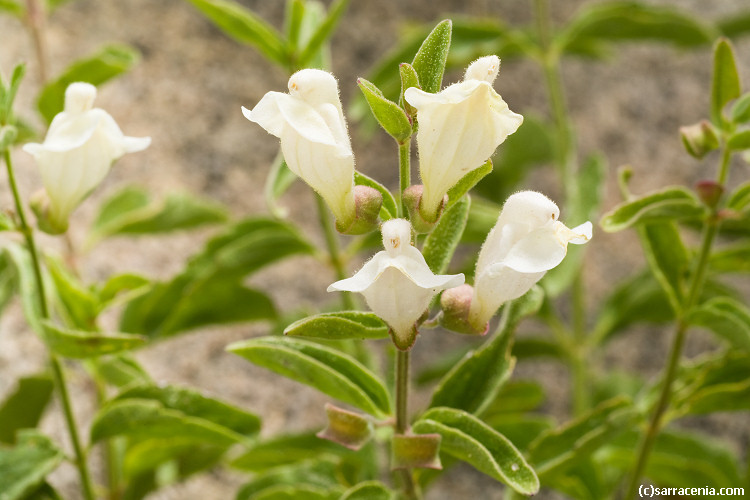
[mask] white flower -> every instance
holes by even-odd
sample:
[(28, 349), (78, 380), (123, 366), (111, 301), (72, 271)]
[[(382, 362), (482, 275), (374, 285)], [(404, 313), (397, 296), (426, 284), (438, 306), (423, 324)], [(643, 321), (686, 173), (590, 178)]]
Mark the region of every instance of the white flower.
[(93, 108), (93, 102), (96, 96), (96, 86), (81, 82), (70, 84), (66, 89), (64, 110), (55, 116), (42, 144), (34, 143), (25, 144), (23, 150), (33, 155), (40, 169), (42, 179), (49, 202), (49, 222), (61, 232), (67, 228), (69, 215), (106, 176), (113, 162), (126, 153), (141, 151), (148, 147), (151, 141), (150, 137), (140, 138), (124, 136), (114, 119), (105, 111), (99, 108)]
[(523, 191), (510, 196), (504, 205), (496, 224), (489, 234), (480, 252), (476, 269), (474, 290), (469, 315), (470, 322), (476, 330), (481, 330), (502, 304), (523, 295), (550, 270), (561, 263), (567, 252), (567, 243), (582, 244), (590, 240), (592, 233), (592, 225), (590, 221), (571, 229), (559, 221), (559, 210), (556, 204), (543, 194), (530, 191)]
[(396, 346), (403, 350), (410, 348), (416, 337), (415, 324), (424, 313), (435, 294), (444, 289), (461, 285), (464, 281), (464, 274), (452, 275), (435, 275), (429, 268), (423, 256), (411, 243), (411, 224), (403, 219), (392, 219), (383, 223), (382, 228), (383, 243), (385, 250), (378, 253), (369, 261), (353, 277), (336, 282), (328, 287), (328, 291), (345, 291), (362, 293), (370, 309), (390, 326)]
[(497, 147), (522, 124), (523, 117), (509, 110), (508, 106), (492, 87), (499, 70), (500, 60), (493, 55), (478, 59), (468, 67), (463, 82), (453, 84), (436, 94), (426, 93), (414, 87), (407, 89), (404, 95), (406, 101), (418, 110), (417, 117), (419, 125), (417, 139), (419, 154), (420, 174), (424, 187), (421, 209), (426, 218), (433, 221), (437, 216), (444, 195), (467, 173), (483, 165), (492, 155)]
[(355, 216), (354, 179), (354, 158), (340, 101), (337, 82), (332, 74), (316, 69), (304, 69), (292, 75), (288, 82), (289, 94), (269, 91), (252, 110), (242, 108), (244, 116), (249, 120), (257, 123), (269, 133), (280, 138), (282, 153), (290, 169), (322, 196), (334, 214), (340, 227), (349, 227)]

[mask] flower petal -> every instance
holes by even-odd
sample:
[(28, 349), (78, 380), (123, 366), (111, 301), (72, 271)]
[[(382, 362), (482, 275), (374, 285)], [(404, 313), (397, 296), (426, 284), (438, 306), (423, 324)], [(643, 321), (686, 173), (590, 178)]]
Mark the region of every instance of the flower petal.
[(553, 268), (561, 263), (567, 252), (567, 241), (562, 242), (554, 230), (548, 226), (533, 230), (513, 245), (503, 262), (508, 267), (522, 273), (533, 273), (544, 272)]
[(45, 150), (53, 152), (65, 152), (80, 147), (90, 139), (99, 126), (101, 119), (101, 115), (97, 113), (86, 112), (73, 114), (61, 112), (54, 118), (44, 142), (43, 146)]
[(575, 227), (570, 230), (575, 236), (569, 240), (569, 243), (576, 244), (578, 245), (587, 243), (592, 237), (592, 231), (593, 229), (591, 221), (584, 222), (585, 223)]

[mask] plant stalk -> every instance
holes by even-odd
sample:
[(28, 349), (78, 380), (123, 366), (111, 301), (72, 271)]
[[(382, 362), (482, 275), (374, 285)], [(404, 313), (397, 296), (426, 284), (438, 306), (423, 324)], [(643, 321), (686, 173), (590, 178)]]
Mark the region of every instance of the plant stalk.
[[(405, 434), (409, 428), (408, 415), (408, 399), (409, 375), (410, 351), (405, 351), (397, 350), (396, 367), (396, 413), (395, 434)], [(419, 492), (414, 480), (413, 474), (411, 469), (401, 469), (399, 472), (402, 482), (402, 486), (404, 494), (408, 499), (416, 500), (420, 498)]]
[[(719, 222), (713, 209), (704, 227), (697, 263), (692, 277), (686, 302), (679, 317), (673, 342), (670, 351), (668, 364), (665, 372), (663, 385), (657, 405), (650, 419), (648, 427), (639, 447), (638, 457), (629, 482), (625, 499), (636, 498), (639, 482), (647, 465), (649, 457), (662, 426), (663, 416), (669, 406), (672, 394), (672, 388), (677, 372), (689, 324), (686, 318), (698, 302), (704, 283), (712, 246), (719, 229)], [(725, 147), (721, 159), (721, 163), (717, 177), (718, 183), (723, 184), (726, 180), (732, 153)]]
[[(316, 193), (315, 196), (318, 213), (319, 223), (323, 231), (327, 250), (330, 257), (330, 262), (334, 270), (337, 281), (347, 278), (346, 270), (341, 255), (339, 244), (338, 237), (329, 216), (327, 207), (322, 197)], [(352, 296), (350, 292), (342, 292), (342, 306), (349, 311), (355, 309), (355, 305)]]
[(42, 86), (46, 84), (48, 77), (48, 64), (46, 46), (44, 34), (45, 26), (46, 22), (44, 8), (39, 2), (39, 0), (26, 0), (27, 14), (27, 21), (34, 45), (38, 67), (38, 73), (39, 81)]
[(397, 201), (398, 217), (404, 217), (407, 212), (407, 210), (403, 202), (403, 193), (411, 184), (410, 150), (411, 140), (409, 140), (403, 144), (399, 144), (399, 189)]
[[(95, 500), (90, 473), (87, 466), (86, 455), (79, 436), (66, 383), (63, 367), (60, 358), (50, 351), (49, 360), (57, 389), (62, 403), (65, 420), (68, 431), (75, 453), (75, 464), (78, 470), (85, 500)], [(29, 226), (18, 190), (11, 159), (10, 153), (6, 148), (4, 155), (8, 178), (20, 224), (21, 231), (24, 236), (32, 260), (39, 299), (41, 319), (49, 319), (49, 314), (43, 277), (36, 244), (32, 228)]]

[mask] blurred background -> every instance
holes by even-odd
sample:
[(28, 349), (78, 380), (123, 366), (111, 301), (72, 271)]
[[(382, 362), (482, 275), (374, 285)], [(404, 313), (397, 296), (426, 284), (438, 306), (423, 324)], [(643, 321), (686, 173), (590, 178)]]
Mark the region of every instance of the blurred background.
[[(76, 211), (70, 230), (84, 280), (100, 280), (116, 272), (132, 271), (166, 279), (178, 272), (211, 233), (210, 229), (154, 237), (112, 238), (85, 252), (84, 240), (99, 203), (126, 185), (144, 186), (157, 197), (182, 189), (225, 204), (235, 217), (267, 212), (263, 197), (265, 178), (278, 149), (277, 140), (242, 116), (240, 106), (253, 107), (268, 90), (286, 91), (287, 73), (264, 60), (257, 52), (230, 39), (183, 0), (71, 0), (58, 7), (47, 20), (46, 31), (50, 74), (58, 74), (73, 60), (112, 42), (126, 43), (138, 49), (142, 57), (129, 73), (101, 87), (96, 105), (111, 112), (127, 136), (152, 136), (152, 146), (143, 153), (126, 156), (116, 164), (102, 186)], [(608, 163), (603, 209), (609, 209), (620, 201), (615, 172), (621, 164), (633, 166), (632, 189), (636, 194), (671, 184), (688, 184), (714, 176), (718, 157), (710, 155), (700, 162), (684, 152), (677, 128), (708, 117), (711, 69), (711, 45), (686, 50), (655, 43), (619, 43), (605, 62), (571, 58), (563, 62), (563, 78), (581, 155), (602, 152)], [(324, 426), (324, 396), (252, 365), (224, 351), (229, 342), (269, 333), (269, 325), (255, 324), (197, 330), (137, 352), (137, 357), (157, 380), (190, 385), (224, 398), (264, 417), (263, 435)], [(532, 23), (532, 3), (513, 0), (353, 0), (331, 43), (331, 70), (338, 78), (345, 110), (359, 96), (355, 78), (370, 75), (375, 64), (415, 25), (433, 25), (444, 17), (485, 16), (513, 25)], [(588, 309), (594, 312), (606, 290), (644, 264), (634, 231), (606, 234), (595, 227), (594, 239), (587, 247), (584, 278), (589, 295)], [(251, 277), (252, 285), (266, 290), (284, 310), (331, 301), (324, 291), (335, 275), (308, 257), (293, 258)], [(37, 371), (46, 363), (43, 345), (26, 325), (19, 305), (13, 303), (0, 318), (0, 399), (8, 392), (17, 376)], [(625, 367), (651, 378), (662, 366), (672, 331), (666, 326), (632, 328), (609, 344), (598, 365), (603, 373)], [(28, 73), (15, 108), (41, 131), (33, 100), (39, 89), (37, 65), (30, 36), (17, 20), (0, 16), (0, 69), (6, 76), (17, 61), (28, 61)], [(495, 87), (514, 111), (529, 116), (546, 117), (548, 107), (542, 72), (530, 61), (515, 59), (503, 62)], [(388, 135), (356, 121), (348, 114), (357, 168), (394, 189), (398, 184), (397, 151)], [(550, 360), (521, 363), (513, 377), (540, 379), (545, 390), (544, 411), (562, 418), (570, 411), (566, 368)], [(153, 494), (154, 499), (231, 499), (243, 476), (222, 469)], [(449, 471), (428, 499), (502, 498), (501, 486), (464, 465)], [(686, 422), (723, 438), (738, 450), (748, 450), (750, 423), (747, 418), (719, 414)], [(301, 225), (312, 240), (321, 242), (310, 189), (297, 182), (281, 200), (290, 219)], [(421, 335), (415, 351), (416, 368), (468, 342), (465, 338), (437, 330)], [(745, 0), (714, 2), (684, 0), (649, 3), (678, 6), (705, 20), (724, 18), (748, 6)], [(563, 200), (562, 188), (552, 167), (540, 166), (529, 174), (522, 188), (542, 191), (555, 200)], [(94, 390), (82, 373), (70, 375), (79, 418), (85, 427), (92, 416)], [(15, 156), (22, 196), (27, 197), (42, 186), (31, 157), (19, 151)], [(242, 0), (243, 4), (277, 27), (283, 23), (284, 1)], [(62, 466), (50, 479), (68, 499), (76, 498), (76, 477), (72, 466)], [(591, 2), (556, 0), (549, 5), (554, 22), (561, 24)], [(734, 42), (743, 83), (750, 86), (750, 36)], [(686, 354), (691, 356), (713, 345), (709, 337), (696, 332), (690, 336)], [(57, 410), (44, 419), (44, 430), (67, 442)], [(748, 177), (748, 163), (737, 163), (730, 180), (732, 187)], [(0, 208), (13, 205), (7, 189), (0, 189)], [(443, 85), (460, 80), (461, 69), (447, 72)], [(566, 219), (566, 206), (560, 202), (561, 219), (571, 227), (584, 221)], [(59, 242), (43, 237), (40, 244), (55, 247)], [(558, 498), (555, 493), (541, 492), (537, 498)]]

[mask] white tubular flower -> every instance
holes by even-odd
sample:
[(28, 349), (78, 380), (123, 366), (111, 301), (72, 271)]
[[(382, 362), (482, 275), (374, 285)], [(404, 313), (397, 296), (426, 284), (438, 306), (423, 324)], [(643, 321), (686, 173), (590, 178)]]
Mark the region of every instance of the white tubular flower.
[(453, 84), (436, 94), (427, 93), (414, 87), (407, 89), (404, 95), (407, 102), (416, 108), (419, 127), (417, 135), (420, 175), (424, 188), (421, 209), (426, 219), (431, 221), (437, 218), (444, 195), (467, 173), (483, 165), (492, 155), (497, 147), (522, 124), (523, 117), (511, 111), (500, 95), (495, 92), (492, 85), (499, 71), (500, 61), (497, 56), (491, 55), (479, 59), (468, 67), (463, 82)]
[(559, 212), (558, 206), (543, 194), (531, 191), (523, 191), (510, 196), (504, 205), (496, 224), (489, 234), (480, 252), (476, 269), (474, 290), (469, 315), (470, 322), (476, 330), (481, 330), (504, 302), (521, 297), (548, 271), (561, 263), (567, 252), (567, 243), (582, 244), (590, 240), (592, 235), (592, 225), (590, 221), (571, 229), (558, 220)]
[(87, 83), (80, 82), (71, 84), (66, 88), (64, 110), (54, 117), (43, 143), (29, 143), (22, 148), (34, 157), (40, 169), (42, 179), (49, 202), (48, 218), (52, 228), (63, 233), (67, 228), (69, 216), (75, 209), (106, 176), (113, 162), (125, 154), (143, 150), (150, 145), (151, 139), (124, 136), (114, 119), (104, 110), (92, 107), (96, 94), (96, 87)]
[(316, 69), (304, 69), (292, 75), (288, 82), (289, 94), (269, 91), (252, 110), (242, 108), (244, 116), (281, 140), (282, 153), (290, 169), (322, 196), (334, 214), (340, 228), (347, 228), (355, 218), (354, 177), (354, 158), (340, 100), (337, 82), (332, 74)]
[(411, 245), (411, 224), (403, 219), (392, 219), (383, 223), (382, 228), (383, 243), (385, 250), (378, 253), (361, 268), (353, 277), (336, 282), (328, 287), (328, 291), (345, 291), (362, 293), (370, 309), (387, 323), (392, 331), (393, 341), (400, 350), (408, 350), (413, 344), (416, 338), (415, 324), (427, 309), (432, 298), (441, 290), (461, 285), (464, 281), (464, 274), (452, 275), (436, 275), (432, 273), (418, 249)]

